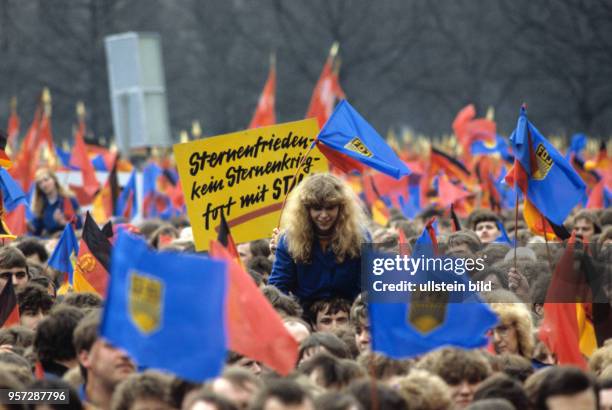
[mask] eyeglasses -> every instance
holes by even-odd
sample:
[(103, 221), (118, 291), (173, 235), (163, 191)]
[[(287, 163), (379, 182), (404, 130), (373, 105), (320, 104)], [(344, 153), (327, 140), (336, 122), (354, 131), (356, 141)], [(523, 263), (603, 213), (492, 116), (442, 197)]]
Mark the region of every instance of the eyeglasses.
[(18, 279), (22, 279), (26, 277), (28, 272), (24, 271), (18, 271), (16, 272), (6, 271), (4, 272), (0, 272), (0, 278), (4, 279), (5, 280), (9, 280), (11, 279), (13, 275)]

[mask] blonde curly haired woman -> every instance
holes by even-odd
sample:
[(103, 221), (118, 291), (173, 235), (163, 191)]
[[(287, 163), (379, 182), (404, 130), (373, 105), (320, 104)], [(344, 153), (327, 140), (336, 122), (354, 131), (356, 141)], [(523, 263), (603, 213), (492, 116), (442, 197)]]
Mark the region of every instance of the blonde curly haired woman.
[(73, 220), (76, 222), (76, 227), (80, 229), (82, 222), (79, 213), (79, 204), (72, 194), (63, 186), (59, 182), (56, 175), (51, 171), (47, 169), (39, 169), (35, 175), (35, 188), (31, 205), (31, 209), (34, 217), (29, 224), (29, 229), (31, 233), (38, 236), (43, 235), (51, 235), (64, 229), (65, 225)]
[(365, 227), (366, 219), (353, 192), (342, 180), (330, 174), (315, 174), (304, 179), (289, 196), (281, 221), (281, 231), (276, 250), (276, 256), (268, 283), (275, 286), (283, 292), (295, 295), (303, 305), (307, 306), (316, 300), (337, 297), (353, 300), (360, 292), (361, 250), (361, 243), (370, 239)]

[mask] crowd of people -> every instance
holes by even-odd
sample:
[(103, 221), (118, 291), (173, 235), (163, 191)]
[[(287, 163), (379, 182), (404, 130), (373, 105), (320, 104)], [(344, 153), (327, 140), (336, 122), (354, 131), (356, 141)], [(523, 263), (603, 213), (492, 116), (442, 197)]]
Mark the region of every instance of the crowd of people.
[[(447, 212), (431, 206), (411, 221), (392, 209), (386, 227), (375, 224), (358, 197), (342, 179), (331, 174), (317, 174), (304, 179), (289, 196), (279, 228), (271, 237), (237, 245), (242, 263), (300, 345), (295, 372), (283, 378), (254, 359), (230, 352), (222, 375), (201, 385), (154, 369), (143, 369), (119, 348), (111, 345), (98, 335), (103, 297), (92, 292), (57, 294), (64, 275), (48, 267), (47, 260), (64, 225), (71, 222), (80, 228), (82, 216), (78, 204), (50, 171), (42, 170), (37, 174), (31, 234), (0, 247), (0, 287), (11, 281), (18, 295), (20, 325), (0, 329), (0, 389), (70, 389), (70, 403), (62, 408), (222, 410), (241, 409), (279, 410), (460, 409), (573, 409), (612, 409), (612, 340), (602, 341), (586, 357), (589, 369), (560, 365), (555, 352), (538, 338), (546, 295), (563, 248), (530, 233), (522, 220), (515, 221), (514, 209), (499, 213), (481, 209), (474, 210), (455, 227)], [(464, 258), (486, 258), (485, 270), (468, 272), (472, 281), (491, 282), (494, 290), (481, 295), (498, 317), (498, 324), (489, 331), (490, 345), (473, 351), (445, 346), (420, 356), (396, 361), (372, 350), (367, 295), (361, 288), (361, 244), (372, 243), (379, 249), (398, 252), (402, 237), (411, 248), (432, 216), (437, 218), (437, 240), (440, 254)], [(578, 272), (590, 269), (603, 280), (607, 304), (612, 298), (612, 209), (575, 211), (565, 223), (583, 247), (575, 264)], [(145, 220), (130, 229), (161, 251), (195, 252), (192, 231), (185, 217), (169, 221)], [(498, 241), (503, 225), (517, 247)], [(38, 405), (37, 409), (57, 408), (61, 405)], [(585, 253), (591, 263), (584, 265)]]

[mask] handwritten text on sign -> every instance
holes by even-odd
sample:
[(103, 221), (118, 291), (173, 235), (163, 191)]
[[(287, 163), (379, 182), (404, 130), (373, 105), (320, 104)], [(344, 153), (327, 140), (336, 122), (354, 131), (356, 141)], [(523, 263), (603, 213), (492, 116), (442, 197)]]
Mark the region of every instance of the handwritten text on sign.
[[(174, 145), (174, 153), (186, 201), (188, 215), (192, 226), (196, 250), (207, 250), (211, 239), (216, 239), (222, 211), (229, 224), (236, 243), (245, 242), (270, 236), (272, 229), (277, 225), (283, 200), (293, 186), (293, 176), (317, 134), (319, 129), (314, 119), (300, 121), (233, 133), (181, 144)], [(328, 170), (328, 162), (315, 147), (305, 159), (296, 182), (301, 181), (305, 175)]]

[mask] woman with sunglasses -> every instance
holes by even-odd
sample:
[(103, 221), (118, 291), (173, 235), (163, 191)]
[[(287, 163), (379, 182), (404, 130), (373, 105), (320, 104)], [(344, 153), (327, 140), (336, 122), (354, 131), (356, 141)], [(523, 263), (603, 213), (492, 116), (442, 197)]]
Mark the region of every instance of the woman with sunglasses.
[(369, 238), (364, 224), (366, 219), (353, 192), (343, 181), (330, 174), (315, 174), (304, 179), (289, 196), (281, 221), (281, 230), (276, 249), (276, 257), (268, 283), (277, 287), (283, 292), (295, 295), (304, 306), (310, 305), (313, 301), (333, 297), (339, 297), (353, 301), (360, 291), (361, 244)]
[(65, 225), (71, 222), (75, 222), (76, 228), (80, 228), (82, 223), (81, 217), (79, 213), (79, 205), (75, 197), (69, 190), (59, 183), (56, 175), (51, 171), (47, 169), (41, 169), (36, 172), (35, 177), (35, 189), (31, 205), (31, 209), (34, 216), (29, 225), (30, 232), (37, 236), (51, 235), (64, 229)]

